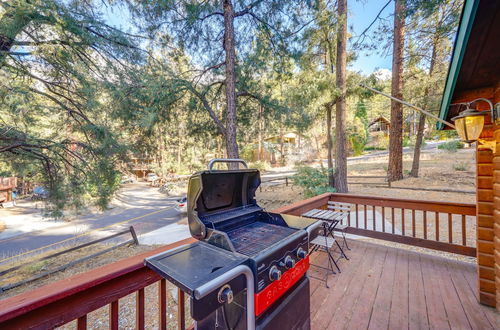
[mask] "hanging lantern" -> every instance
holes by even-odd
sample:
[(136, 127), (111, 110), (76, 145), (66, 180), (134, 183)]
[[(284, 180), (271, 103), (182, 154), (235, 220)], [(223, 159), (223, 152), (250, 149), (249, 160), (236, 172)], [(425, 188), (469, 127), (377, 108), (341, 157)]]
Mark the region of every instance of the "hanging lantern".
[(457, 116), (451, 119), (455, 124), (456, 130), (461, 140), (467, 143), (472, 143), (478, 140), (481, 133), (483, 129), (485, 120), (485, 116), (490, 112), (486, 111), (478, 111), (474, 109), (468, 108)]

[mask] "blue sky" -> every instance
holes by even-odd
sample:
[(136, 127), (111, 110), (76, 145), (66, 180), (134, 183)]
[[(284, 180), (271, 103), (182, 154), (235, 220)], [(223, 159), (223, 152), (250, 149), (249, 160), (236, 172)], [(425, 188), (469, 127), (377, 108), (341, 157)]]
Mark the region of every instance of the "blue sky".
[[(367, 28), (387, 2), (387, 0), (350, 0), (348, 3), (348, 26), (353, 26), (353, 31), (350, 31), (353, 37), (362, 33), (365, 28)], [(368, 52), (360, 52), (356, 61), (350, 64), (350, 70), (360, 71), (365, 74), (369, 74), (378, 69), (387, 69), (391, 70), (392, 64), (390, 55), (383, 57), (374, 53)], [(394, 11), (394, 1), (386, 7), (380, 16), (386, 18), (388, 17), (392, 20), (392, 15)], [(371, 30), (374, 30), (377, 26), (377, 22), (372, 26)]]
[[(349, 12), (348, 21), (348, 26), (354, 28), (350, 32), (353, 37), (360, 34), (371, 23), (378, 13), (387, 2), (387, 0), (348, 0), (348, 7)], [(349, 70), (360, 71), (365, 74), (369, 74), (378, 69), (391, 69), (391, 60), (390, 56), (382, 56), (372, 52), (360, 51), (355, 61), (349, 65)], [(111, 25), (124, 30), (129, 30), (131, 27), (130, 20), (132, 19), (128, 10), (120, 6), (112, 6), (107, 10), (106, 21)], [(380, 16), (386, 18), (392, 15), (394, 8), (393, 2), (386, 7)], [(371, 31), (376, 28), (377, 24), (373, 24)]]

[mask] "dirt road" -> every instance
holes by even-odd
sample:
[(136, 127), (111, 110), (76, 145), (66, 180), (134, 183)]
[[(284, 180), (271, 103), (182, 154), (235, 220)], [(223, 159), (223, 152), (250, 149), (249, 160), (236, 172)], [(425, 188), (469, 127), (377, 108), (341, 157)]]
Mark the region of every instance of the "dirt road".
[[(129, 227), (133, 225), (138, 235), (146, 233), (181, 220), (181, 216), (175, 208), (175, 197), (169, 198), (165, 195), (158, 192), (158, 188), (152, 188), (144, 183), (126, 185), (120, 190), (112, 204), (111, 209), (101, 213), (90, 213), (67, 223), (62, 222), (48, 228), (22, 233), (0, 240), (0, 265), (11, 262), (20, 257), (28, 256), (64, 246), (70, 246), (106, 236)], [(54, 221), (49, 219), (44, 219), (40, 217), (39, 221)], [(130, 239), (130, 237), (121, 237), (116, 240)], [(34, 215), (30, 213), (23, 216), (28, 217)]]

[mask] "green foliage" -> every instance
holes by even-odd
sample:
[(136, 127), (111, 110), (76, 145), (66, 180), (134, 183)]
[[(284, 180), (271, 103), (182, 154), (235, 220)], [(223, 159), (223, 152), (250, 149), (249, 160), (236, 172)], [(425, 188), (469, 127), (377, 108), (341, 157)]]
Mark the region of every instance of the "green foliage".
[[(0, 6), (0, 39), (12, 40), (0, 55), (0, 72), (3, 81), (0, 90), (0, 167), (4, 173), (24, 178), (35, 184), (44, 186), (49, 192), (47, 212), (52, 216), (61, 217), (65, 208), (82, 208), (90, 203), (104, 209), (117, 188), (118, 162), (125, 158), (126, 148), (119, 141), (120, 131), (110, 119), (114, 93), (120, 87), (121, 81), (133, 81), (130, 68), (141, 63), (143, 58), (137, 47), (138, 38), (107, 25), (103, 20), (102, 7), (92, 0), (84, 4), (80, 1), (42, 0), (29, 1), (15, 0)], [(27, 53), (20, 56), (13, 56), (11, 52)]]
[(407, 147), (411, 145), (411, 139), (407, 136), (403, 136), (403, 147)]
[(439, 140), (446, 140), (456, 138), (458, 138), (458, 133), (455, 131), (457, 130), (439, 130), (441, 131), (437, 131), (437, 136)]
[(335, 189), (329, 185), (328, 178), (328, 169), (318, 169), (310, 167), (299, 167), (296, 174), (292, 178), (294, 184), (299, 186), (304, 189), (304, 194), (306, 197), (310, 197), (318, 195), (327, 192), (335, 192)]
[(363, 99), (360, 99), (356, 106), (355, 116), (352, 125), (348, 128), (349, 140), (354, 156), (358, 156), (362, 154), (368, 141), (368, 121), (366, 105)]
[(270, 169), (271, 167), (271, 165), (266, 161), (259, 160), (252, 162), (248, 163), (249, 168), (257, 169), (258, 170), (262, 172)]
[(351, 134), (349, 137), (349, 142), (350, 142), (354, 157), (355, 156), (357, 156), (362, 155), (365, 149), (366, 141), (363, 137), (360, 136), (355, 134)]
[(246, 144), (240, 148), (240, 158), (241, 158), (248, 162), (251, 162), (255, 160), (255, 146), (251, 144)]
[(378, 149), (376, 150), (387, 150), (389, 147), (389, 140), (390, 142), (389, 136), (381, 136), (380, 138), (379, 136), (377, 147)]
[(456, 171), (467, 171), (469, 167), (469, 163), (467, 162), (457, 162), (453, 164), (453, 169)]
[(443, 150), (450, 152), (457, 152), (458, 149), (460, 149), (464, 148), (464, 144), (461, 141), (455, 140), (447, 142), (446, 142), (442, 144), (438, 145), (438, 149)]
[(367, 151), (383, 150), (385, 150), (387, 149), (379, 146), (368, 146), (370, 147), (365, 147), (364, 150)]

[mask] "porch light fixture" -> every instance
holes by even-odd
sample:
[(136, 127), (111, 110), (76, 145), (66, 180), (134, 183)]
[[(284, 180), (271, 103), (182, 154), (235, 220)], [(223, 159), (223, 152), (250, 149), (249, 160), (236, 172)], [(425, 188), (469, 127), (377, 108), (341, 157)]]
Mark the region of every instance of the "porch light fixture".
[[(479, 140), (479, 137), (484, 127), (485, 116), (489, 113), (491, 114), (492, 121), (496, 123), (499, 121), (500, 117), (498, 113), (499, 107), (495, 108), (490, 100), (483, 98), (478, 98), (467, 104), (467, 109), (463, 111), (457, 116), (451, 119), (455, 124), (456, 130), (461, 140), (467, 143), (472, 143)], [(471, 104), (475, 103), (481, 101), (483, 101), (489, 104), (490, 108), (490, 112), (486, 111), (479, 111), (475, 109), (471, 108)], [(484, 144), (484, 141), (479, 141)]]

